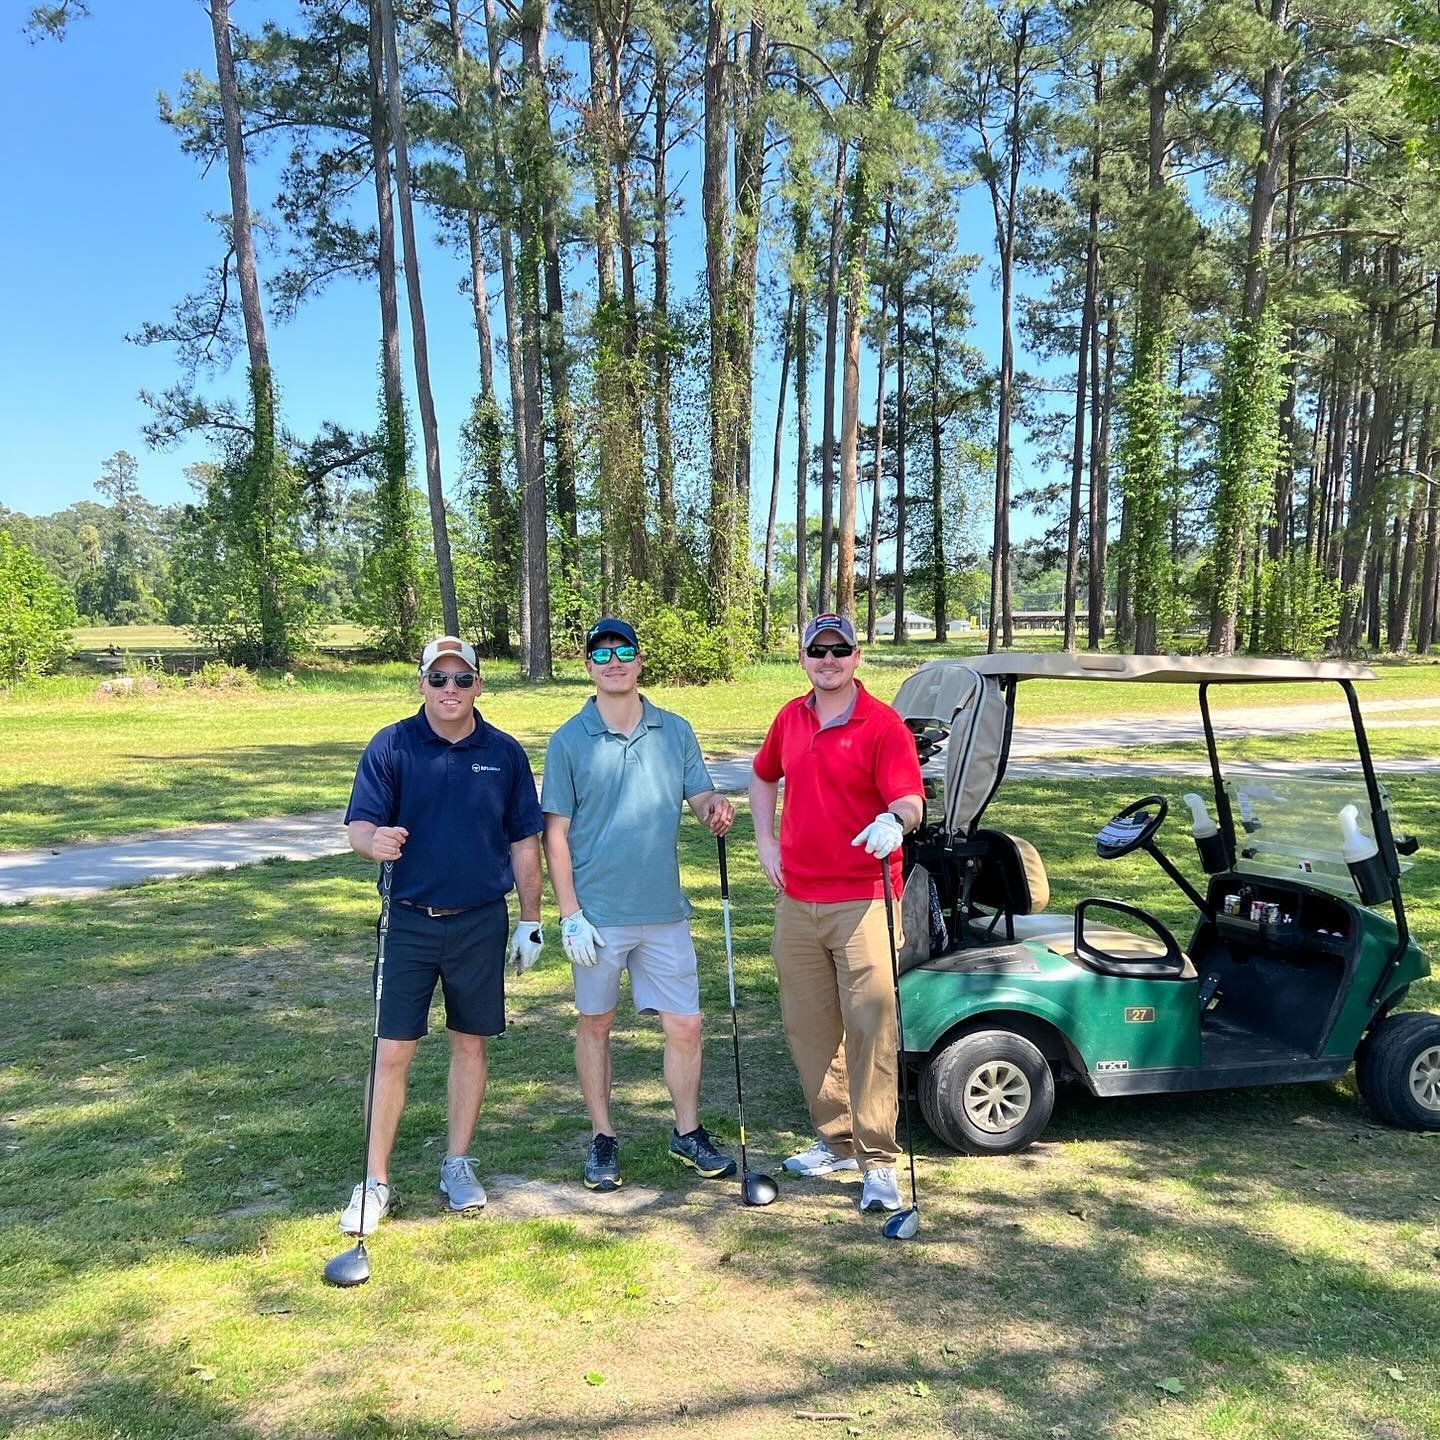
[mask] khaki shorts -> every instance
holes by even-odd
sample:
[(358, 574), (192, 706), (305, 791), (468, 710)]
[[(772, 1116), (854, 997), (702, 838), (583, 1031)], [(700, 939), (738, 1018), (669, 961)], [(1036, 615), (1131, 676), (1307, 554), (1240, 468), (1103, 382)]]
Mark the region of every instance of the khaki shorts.
[(697, 960), (687, 920), (670, 923), (596, 927), (605, 944), (597, 949), (597, 962), (592, 968), (573, 965), (577, 1011), (586, 1015), (606, 1015), (618, 1006), (622, 970), (629, 969), (633, 1002), (638, 1012), (662, 1012), (685, 1015), (700, 1013)]

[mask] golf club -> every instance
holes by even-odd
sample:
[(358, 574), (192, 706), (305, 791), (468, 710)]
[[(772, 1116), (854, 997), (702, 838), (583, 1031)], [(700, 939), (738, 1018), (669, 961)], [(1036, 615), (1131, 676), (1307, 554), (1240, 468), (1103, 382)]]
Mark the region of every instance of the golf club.
[(753, 1206), (769, 1205), (777, 1199), (779, 1192), (775, 1179), (765, 1173), (749, 1171), (746, 1154), (746, 1131), (744, 1118), (732, 934), (728, 879), (726, 840), (723, 834), (717, 836), (723, 921), (729, 988), (729, 998), (736, 1083), (741, 1169), (740, 1197), (743, 1204)]
[(382, 867), (380, 920), (378, 930), (374, 1009), (374, 1020), (365, 1116), (359, 1232), (355, 1246), (333, 1257), (324, 1268), (323, 1277), (326, 1282), (337, 1287), (347, 1288), (364, 1284), (370, 1277), (371, 1269), (364, 1237), (365, 1206), (369, 1185), (369, 1152), (373, 1114), (374, 1080), (378, 1048), (381, 998), (383, 983), (386, 938), (389, 925), (393, 861), (385, 861)]
[(895, 995), (898, 1045), (897, 1062), (904, 1110), (912, 1206), (888, 1216), (882, 1227), (882, 1234), (889, 1239), (911, 1239), (918, 1232), (919, 1214), (915, 1169), (915, 1157), (909, 1093), (905, 1078), (905, 1047), (898, 956), (895, 936), (894, 907), (888, 857), (881, 857), (881, 865), (890, 955)]

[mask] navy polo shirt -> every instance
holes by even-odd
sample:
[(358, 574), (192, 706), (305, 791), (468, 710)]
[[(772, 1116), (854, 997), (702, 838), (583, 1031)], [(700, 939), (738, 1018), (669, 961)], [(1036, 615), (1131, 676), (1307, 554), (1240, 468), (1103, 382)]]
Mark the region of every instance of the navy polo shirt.
[(452, 743), (432, 730), (422, 707), (415, 715), (382, 729), (367, 746), (357, 770), (345, 820), (406, 828), (410, 835), (393, 870), (393, 898), (431, 907), (470, 907), (500, 899), (514, 887), (509, 845), (543, 830), (543, 820), (529, 759), (517, 740), (485, 722), (477, 711), (472, 734)]

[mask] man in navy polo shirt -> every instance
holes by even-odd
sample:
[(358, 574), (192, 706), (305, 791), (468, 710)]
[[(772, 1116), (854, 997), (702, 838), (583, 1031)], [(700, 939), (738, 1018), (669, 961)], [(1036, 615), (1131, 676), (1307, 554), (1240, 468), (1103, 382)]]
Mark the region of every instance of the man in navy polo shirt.
[[(373, 1121), (367, 1166), (364, 1226), (368, 1234), (390, 1207), (389, 1159), (405, 1102), (408, 1070), (427, 1018), (437, 980), (443, 987), (451, 1053), (448, 1082), (448, 1143), (439, 1183), (453, 1211), (479, 1209), (487, 1199), (468, 1151), (486, 1089), (486, 1038), (503, 1033), (508, 891), (518, 889), (520, 918), (507, 949), (520, 974), (536, 961), (541, 951), (539, 833), (544, 828), (529, 759), (516, 740), (485, 722), (473, 705), (482, 686), (472, 645), (448, 635), (427, 644), (419, 666), (420, 711), (378, 732), (362, 755), (345, 819), (352, 848), (367, 859), (394, 864), (374, 1088)], [(357, 1184), (339, 1223), (347, 1234), (359, 1231), (362, 1187)]]
[(675, 1125), (668, 1150), (673, 1159), (709, 1179), (734, 1174), (735, 1162), (716, 1145), (698, 1118), (702, 1044), (697, 960), (689, 929), (690, 905), (680, 886), (677, 849), (680, 820), (685, 802), (713, 834), (724, 834), (733, 823), (734, 805), (716, 792), (691, 726), (681, 717), (655, 706), (637, 690), (644, 661), (634, 629), (625, 621), (607, 616), (591, 627), (586, 640), (587, 669), (597, 693), (552, 736), (547, 749), (542, 797), (547, 865), (562, 920), (562, 942), (574, 969), (577, 1011), (576, 1067), (593, 1129), (583, 1171), (586, 1187), (609, 1192), (621, 1184), (618, 1143), (610, 1116), (611, 1063), (610, 1040), (623, 970), (628, 969), (636, 1011), (658, 1013), (664, 1036), (664, 1076), (674, 1105)]

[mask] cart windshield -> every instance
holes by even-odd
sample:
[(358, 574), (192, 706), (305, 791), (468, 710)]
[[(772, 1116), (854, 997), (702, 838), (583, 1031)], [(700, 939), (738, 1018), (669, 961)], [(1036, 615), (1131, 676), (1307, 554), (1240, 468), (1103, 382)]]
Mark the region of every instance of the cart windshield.
[[(1346, 806), (1356, 807), (1361, 833), (1373, 840), (1368, 797), (1361, 778), (1293, 778), (1269, 774), (1261, 776), (1242, 775), (1226, 778), (1225, 785), (1236, 829), (1236, 873), (1285, 878), (1299, 878), (1353, 901), (1357, 891), (1344, 857), (1339, 812)], [(1385, 811), (1394, 816), (1389, 794), (1381, 783), (1380, 792)], [(1409, 860), (1400, 859), (1401, 871), (1411, 868)]]

